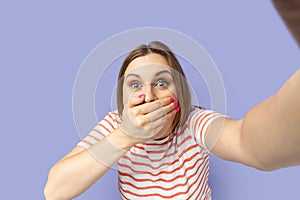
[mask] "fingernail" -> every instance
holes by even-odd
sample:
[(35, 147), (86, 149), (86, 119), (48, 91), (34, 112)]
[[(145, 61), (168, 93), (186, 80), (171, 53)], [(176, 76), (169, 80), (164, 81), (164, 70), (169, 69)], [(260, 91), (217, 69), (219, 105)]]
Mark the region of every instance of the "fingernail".
[(174, 107), (176, 108), (178, 106), (178, 102), (174, 102)]
[(180, 107), (178, 106), (176, 107), (175, 108), (175, 109), (177, 113), (180, 109)]
[(143, 94), (141, 94), (137, 97), (140, 98), (141, 98), (145, 95)]
[(170, 103), (174, 102), (174, 98), (170, 98)]

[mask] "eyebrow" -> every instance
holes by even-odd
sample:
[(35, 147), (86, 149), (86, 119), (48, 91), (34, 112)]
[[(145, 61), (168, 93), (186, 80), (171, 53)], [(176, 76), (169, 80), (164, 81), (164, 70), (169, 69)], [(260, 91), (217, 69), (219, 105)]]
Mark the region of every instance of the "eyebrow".
[[(164, 73), (167, 73), (171, 75), (172, 77), (172, 73), (168, 70), (163, 70), (158, 72), (154, 75), (157, 76), (158, 76)], [(130, 73), (132, 74), (127, 74), (126, 79), (130, 76), (133, 76), (139, 78), (141, 77), (137, 74), (136, 74)]]
[(154, 75), (157, 76), (161, 74), (166, 73), (167, 73), (171, 75), (172, 76), (171, 72), (168, 70), (163, 70), (158, 72)]

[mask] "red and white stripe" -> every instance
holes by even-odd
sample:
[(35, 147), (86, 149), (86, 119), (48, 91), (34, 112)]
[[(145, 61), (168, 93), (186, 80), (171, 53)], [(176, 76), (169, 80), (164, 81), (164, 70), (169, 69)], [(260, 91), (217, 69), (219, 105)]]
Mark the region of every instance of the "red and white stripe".
[[(177, 133), (174, 133), (168, 137), (158, 141), (152, 140), (145, 143), (135, 145), (118, 161), (119, 175), (119, 189), (121, 194), (124, 199), (209, 199), (211, 195), (211, 190), (208, 185), (209, 167), (209, 152), (205, 144), (204, 138), (209, 125), (212, 121), (223, 116), (215, 112), (194, 107), (191, 111), (188, 119), (185, 124), (181, 126)], [(78, 145), (88, 148), (107, 135), (118, 126), (121, 120), (117, 112), (110, 112)]]

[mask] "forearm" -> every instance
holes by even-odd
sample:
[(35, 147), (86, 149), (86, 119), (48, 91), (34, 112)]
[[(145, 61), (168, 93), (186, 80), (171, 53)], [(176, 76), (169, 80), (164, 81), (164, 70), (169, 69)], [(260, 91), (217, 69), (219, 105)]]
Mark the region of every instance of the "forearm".
[(271, 170), (300, 164), (300, 70), (298, 70), (285, 84), (275, 95), (254, 107), (247, 113), (243, 121), (242, 130), (241, 143), (243, 149), (255, 157), (261, 165), (265, 167), (266, 170)]
[(83, 192), (89, 187), (98, 179), (110, 169), (97, 161), (85, 150), (76, 155), (59, 162), (50, 170), (46, 187), (45, 188), (45, 196), (47, 200), (56, 200), (71, 199), (77, 196)]
[[(47, 200), (58, 199), (71, 199), (77, 196), (82, 193), (98, 180), (101, 176), (105, 174), (112, 165), (119, 160), (122, 155), (128, 150), (129, 150), (130, 146), (125, 140), (120, 140), (120, 134), (117, 129), (108, 136), (94, 145), (94, 146), (87, 150), (82, 151), (79, 153), (62, 160), (52, 167), (49, 173), (48, 181), (45, 190), (45, 195)], [(107, 145), (108, 141), (111, 145)], [(100, 157), (98, 151), (100, 151)], [(114, 155), (112, 158), (112, 154)]]
[(275, 6), (285, 23), (296, 40), (300, 48), (300, 0), (273, 0), (273, 2)]

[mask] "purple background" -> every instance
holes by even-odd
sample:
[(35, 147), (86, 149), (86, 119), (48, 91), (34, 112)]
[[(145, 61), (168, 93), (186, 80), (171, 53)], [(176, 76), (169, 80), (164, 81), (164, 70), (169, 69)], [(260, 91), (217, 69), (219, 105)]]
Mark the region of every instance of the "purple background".
[[(297, 69), (300, 63), (299, 50), (269, 1), (256, 0), (248, 1), (233, 0), (227, 1), (183, 1), (177, 2), (168, 0), (162, 1), (140, 1), (136, 0), (114, 1), (94, 1), (85, 2), (65, 1), (12, 1), (0, 3), (0, 56), (0, 83), (1, 99), (0, 110), (1, 124), (0, 129), (2, 142), (0, 146), (1, 158), (1, 199), (43, 199), (43, 190), (49, 169), (54, 163), (75, 146), (79, 140), (73, 120), (72, 111), (72, 90), (77, 71), (87, 54), (98, 44), (110, 36), (119, 32), (138, 27), (153, 26), (173, 29), (185, 33), (204, 46), (214, 60), (222, 75), (227, 93), (227, 114), (234, 118), (242, 117), (248, 109), (273, 94)], [(218, 200), (287, 199), (299, 199), (300, 167), (294, 167), (266, 173), (238, 164), (225, 161), (212, 157), (211, 174), (210, 182), (213, 190), (213, 197)], [(85, 193), (76, 199), (120, 199), (117, 187), (117, 173), (112, 169)], [(110, 107), (99, 101), (111, 94), (111, 89), (106, 88), (107, 95), (97, 92), (97, 113), (100, 118)]]

